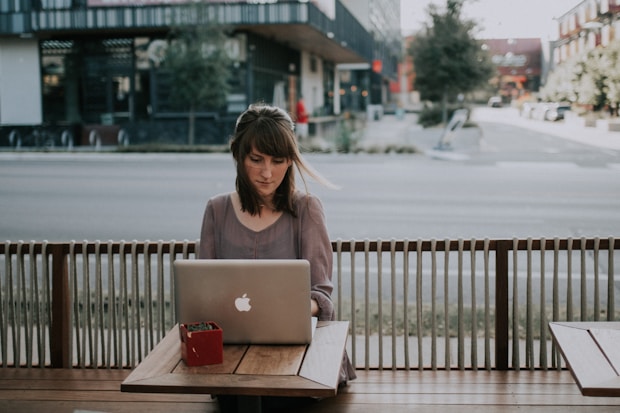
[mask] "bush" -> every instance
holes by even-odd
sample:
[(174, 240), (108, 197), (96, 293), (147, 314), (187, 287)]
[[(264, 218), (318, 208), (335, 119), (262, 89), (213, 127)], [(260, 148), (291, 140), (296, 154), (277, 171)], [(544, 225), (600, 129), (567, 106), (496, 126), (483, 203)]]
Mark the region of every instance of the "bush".
[(429, 127), (437, 125), (441, 123), (442, 119), (442, 111), (441, 107), (437, 106), (425, 106), (419, 114), (418, 120), (418, 124), (424, 127)]
[[(442, 109), (441, 105), (435, 105), (429, 106), (425, 105), (419, 115), (418, 120), (418, 124), (424, 127), (430, 127), (440, 125), (442, 122)], [(456, 110), (466, 108), (462, 105), (458, 104), (450, 104), (447, 109), (448, 121), (451, 117)]]

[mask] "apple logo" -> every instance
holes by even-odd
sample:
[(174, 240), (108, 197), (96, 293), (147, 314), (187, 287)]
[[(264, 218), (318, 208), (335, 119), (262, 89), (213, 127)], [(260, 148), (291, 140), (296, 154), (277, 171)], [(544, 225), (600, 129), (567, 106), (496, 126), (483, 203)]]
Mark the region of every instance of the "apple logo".
[(239, 297), (235, 299), (235, 306), (237, 310), (241, 312), (245, 312), (250, 311), (251, 307), (250, 302), (250, 298), (247, 297), (247, 293), (246, 293), (241, 297)]

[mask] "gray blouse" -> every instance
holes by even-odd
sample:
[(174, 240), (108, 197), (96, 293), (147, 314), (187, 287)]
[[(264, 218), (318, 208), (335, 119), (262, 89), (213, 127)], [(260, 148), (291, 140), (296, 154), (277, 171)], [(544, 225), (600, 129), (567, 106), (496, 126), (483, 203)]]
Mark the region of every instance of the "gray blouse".
[[(215, 196), (208, 201), (203, 218), (198, 258), (223, 259), (306, 259), (310, 262), (311, 274), (311, 296), (319, 305), (319, 320), (335, 320), (335, 315), (331, 294), (333, 289), (332, 278), (333, 253), (325, 222), (322, 204), (316, 196), (299, 192), (294, 193), (294, 205), (297, 217), (285, 212), (271, 225), (260, 231), (251, 230), (240, 222), (235, 213), (230, 193)], [(341, 367), (339, 380), (340, 386), (347, 385), (348, 381), (357, 377), (345, 351)]]
[(260, 231), (255, 231), (242, 224), (235, 213), (230, 193), (217, 195), (208, 201), (203, 219), (200, 240), (199, 258), (222, 259), (306, 259), (310, 262), (311, 274), (311, 297), (319, 304), (319, 320), (333, 320), (335, 316), (331, 295), (333, 289), (332, 276), (333, 253), (325, 222), (322, 204), (316, 196), (297, 191), (294, 195), (294, 205), (297, 217), (285, 212), (270, 226)]

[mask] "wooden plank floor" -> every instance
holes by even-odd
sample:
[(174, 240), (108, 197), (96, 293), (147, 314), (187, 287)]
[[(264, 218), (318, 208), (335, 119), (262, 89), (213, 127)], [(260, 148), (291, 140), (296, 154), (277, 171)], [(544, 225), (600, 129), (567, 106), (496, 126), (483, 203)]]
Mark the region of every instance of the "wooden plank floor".
[(582, 396), (568, 371), (523, 371), (514, 371), (408, 371), (358, 372), (358, 379), (354, 381), (335, 398), (320, 402), (324, 405), (320, 412), (364, 413), (377, 412), (399, 413), (408, 412), (442, 413), (447, 412), (470, 413), (513, 412), (543, 413), (592, 412), (603, 413), (620, 412), (620, 398), (595, 398)]
[[(522, 371), (482, 371), (395, 371), (358, 371), (358, 378), (335, 397), (294, 409), (295, 412), (375, 413), (380, 412), (398, 413), (409, 412), (442, 413), (446, 412), (471, 413), (511, 412), (546, 413), (589, 412), (596, 413), (620, 413), (620, 397), (608, 398), (582, 396), (568, 371)], [(0, 412), (47, 413), (101, 412), (136, 413), (191, 412), (218, 413), (217, 404), (207, 395), (120, 393), (120, 384), (130, 372), (126, 370), (84, 370), (20, 369), (0, 368)]]

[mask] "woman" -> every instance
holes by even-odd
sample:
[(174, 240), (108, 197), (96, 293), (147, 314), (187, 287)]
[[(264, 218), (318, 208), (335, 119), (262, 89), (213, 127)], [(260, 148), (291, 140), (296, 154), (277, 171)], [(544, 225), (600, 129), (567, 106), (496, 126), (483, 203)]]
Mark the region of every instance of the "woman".
[[(295, 168), (306, 182), (304, 174), (328, 186), (334, 186), (312, 169), (302, 158), (296, 143), (294, 125), (289, 115), (281, 108), (264, 105), (252, 105), (238, 118), (230, 146), (237, 170), (236, 188), (234, 192), (215, 196), (208, 201), (204, 215), (200, 241), (199, 258), (207, 259), (305, 259), (310, 262), (311, 274), (311, 294), (310, 299), (312, 314), (320, 320), (334, 320), (335, 316), (331, 294), (334, 286), (331, 281), (333, 254), (321, 202), (316, 196), (296, 190)], [(349, 380), (355, 378), (355, 372), (345, 355), (340, 380), (342, 386)]]

